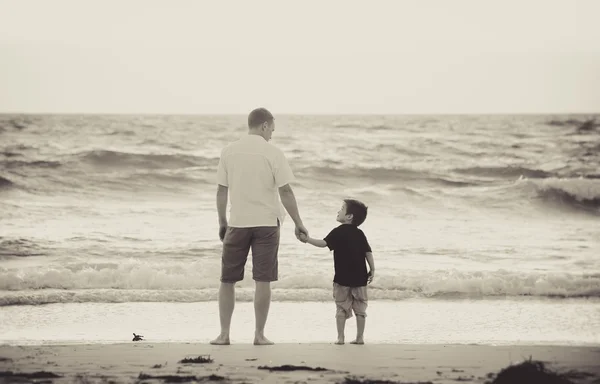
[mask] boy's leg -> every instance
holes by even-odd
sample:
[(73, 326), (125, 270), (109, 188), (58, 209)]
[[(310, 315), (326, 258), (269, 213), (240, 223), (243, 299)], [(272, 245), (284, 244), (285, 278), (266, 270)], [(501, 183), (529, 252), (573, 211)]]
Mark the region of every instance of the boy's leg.
[(357, 336), (355, 340), (350, 343), (353, 344), (364, 344), (364, 333), (366, 321), (366, 311), (368, 304), (367, 289), (366, 285), (362, 287), (353, 288), (351, 293), (352, 301), (352, 308), (356, 316), (357, 328)]
[(345, 333), (344, 335), (345, 329), (346, 317), (344, 316), (336, 316), (336, 326), (338, 335), (335, 344), (341, 345), (345, 343)]
[(237, 228), (229, 227), (226, 232), (223, 242), (221, 277), (221, 283), (219, 291), (219, 314), (221, 331), (218, 337), (209, 343), (219, 345), (230, 345), (230, 326), (235, 304), (235, 282), (243, 280), (244, 274), (244, 269), (250, 246), (250, 232), (244, 228)]
[(364, 344), (364, 331), (366, 322), (366, 318), (364, 315), (356, 314), (357, 332), (357, 336), (355, 340), (350, 342), (352, 344)]
[(333, 286), (333, 293), (334, 299), (336, 303), (336, 325), (338, 336), (335, 344), (344, 344), (345, 340), (345, 335), (344, 333), (346, 320), (352, 316), (352, 297), (350, 292), (350, 288), (334, 283)]

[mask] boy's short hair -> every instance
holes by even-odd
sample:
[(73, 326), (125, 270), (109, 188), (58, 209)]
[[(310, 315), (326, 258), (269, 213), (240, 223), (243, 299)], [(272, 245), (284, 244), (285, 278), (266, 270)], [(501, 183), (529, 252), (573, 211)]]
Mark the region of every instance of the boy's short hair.
[(250, 128), (257, 127), (266, 122), (272, 122), (274, 119), (273, 115), (265, 108), (258, 108), (253, 110), (252, 110), (248, 116), (248, 125)]
[(353, 199), (344, 199), (346, 206), (346, 214), (353, 214), (352, 223), (353, 225), (360, 226), (365, 220), (367, 215), (368, 207), (363, 203), (357, 200)]

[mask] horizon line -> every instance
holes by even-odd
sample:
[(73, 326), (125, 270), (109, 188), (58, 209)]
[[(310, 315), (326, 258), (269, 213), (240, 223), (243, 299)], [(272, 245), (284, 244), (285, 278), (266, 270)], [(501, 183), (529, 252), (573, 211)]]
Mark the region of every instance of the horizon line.
[[(527, 115), (600, 115), (600, 111), (595, 112), (428, 112), (346, 112), (275, 112), (274, 115), (287, 116), (355, 116), (456, 116), (484, 116)], [(248, 113), (234, 112), (149, 112), (8, 112), (0, 111), (0, 115), (78, 115), (131, 116), (230, 116), (247, 116)]]

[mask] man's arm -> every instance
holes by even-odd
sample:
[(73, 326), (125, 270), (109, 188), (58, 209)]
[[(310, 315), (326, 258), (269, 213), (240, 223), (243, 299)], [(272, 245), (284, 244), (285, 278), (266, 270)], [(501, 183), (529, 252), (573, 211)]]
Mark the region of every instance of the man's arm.
[(219, 184), (217, 189), (216, 200), (218, 216), (219, 224), (221, 226), (227, 226), (227, 218), (226, 211), (228, 199), (228, 187)]
[(302, 221), (300, 217), (298, 208), (294, 193), (291, 186), (288, 183), (278, 189), (281, 201), (286, 210), (294, 222), (296, 227), (303, 226)]

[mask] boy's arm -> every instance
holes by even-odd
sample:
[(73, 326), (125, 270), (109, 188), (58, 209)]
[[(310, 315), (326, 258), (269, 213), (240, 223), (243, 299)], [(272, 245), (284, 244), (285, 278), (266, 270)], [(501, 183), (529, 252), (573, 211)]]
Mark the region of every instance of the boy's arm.
[(307, 240), (307, 242), (317, 247), (318, 247), (322, 248), (327, 247), (327, 243), (324, 240), (320, 239), (314, 239), (309, 237)]
[(327, 244), (324, 240), (318, 239), (314, 239), (310, 237), (303, 234), (301, 236), (301, 240), (314, 246), (318, 247), (323, 248), (327, 246)]
[(372, 280), (374, 276), (375, 268), (373, 256), (372, 252), (367, 252), (366, 255), (366, 259), (369, 266), (370, 271), (369, 272), (369, 281), (373, 281)]

